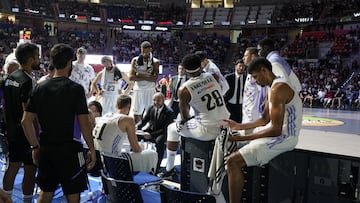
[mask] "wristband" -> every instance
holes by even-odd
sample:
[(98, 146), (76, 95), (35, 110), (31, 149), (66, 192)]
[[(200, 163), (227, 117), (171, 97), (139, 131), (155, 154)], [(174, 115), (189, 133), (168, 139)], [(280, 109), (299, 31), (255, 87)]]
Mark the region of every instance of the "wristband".
[(39, 145), (35, 145), (37, 146), (30, 146), (31, 150), (34, 150), (39, 148)]

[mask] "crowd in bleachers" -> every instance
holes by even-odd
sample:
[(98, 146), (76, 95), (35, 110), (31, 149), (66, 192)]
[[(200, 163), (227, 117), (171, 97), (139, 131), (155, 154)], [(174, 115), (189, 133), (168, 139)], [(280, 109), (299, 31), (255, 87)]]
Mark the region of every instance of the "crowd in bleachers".
[(97, 54), (102, 54), (106, 52), (107, 35), (105, 31), (101, 29), (97, 31), (82, 31), (75, 29), (73, 30), (59, 30), (57, 36), (59, 42), (66, 43), (72, 46), (73, 47), (79, 47), (84, 46), (90, 53)]
[[(332, 60), (324, 60), (319, 63), (294, 63), (293, 67), (301, 82), (303, 90), (300, 92), (304, 105), (311, 107), (316, 107), (351, 109), (358, 109), (360, 106), (355, 101), (358, 96), (360, 88), (360, 67), (355, 59), (352, 64), (352, 67), (341, 64), (339, 60)], [(351, 77), (349, 81), (349, 77)]]
[(323, 1), (319, 1), (315, 0), (311, 2), (296, 2), (290, 1), (282, 6), (280, 9), (279, 14), (276, 18), (276, 21), (280, 23), (286, 22), (289, 23), (293, 23), (295, 22), (295, 18), (313, 18), (313, 20), (315, 20), (319, 19), (323, 9), (324, 9), (325, 2)]
[(58, 6), (59, 10), (58, 12), (64, 14), (66, 15), (64, 16), (77, 15), (83, 15), (91, 17), (92, 16), (100, 16), (100, 8), (99, 4), (91, 3), (82, 3), (74, 1), (60, 1)]
[(338, 1), (332, 0), (326, 5), (328, 5), (328, 9), (325, 11), (327, 11), (324, 15), (325, 18), (331, 18), (331, 19), (344, 17), (347, 16), (352, 16), (354, 12), (358, 12), (360, 8), (360, 2), (358, 1), (350, 0)]
[(32, 15), (39, 16), (37, 15), (48, 16), (56, 16), (53, 9), (52, 10), (49, 3), (52, 1), (33, 0), (12, 0), (14, 1), (9, 1), (12, 8), (19, 8), (19, 12), (22, 12), (26, 14), (27, 15)]
[(179, 6), (172, 4), (169, 5), (163, 6), (147, 6), (147, 7), (145, 11), (145, 18), (151, 20), (158, 22), (164, 22), (169, 21), (175, 24), (180, 21), (185, 22), (187, 12), (185, 4), (184, 6)]

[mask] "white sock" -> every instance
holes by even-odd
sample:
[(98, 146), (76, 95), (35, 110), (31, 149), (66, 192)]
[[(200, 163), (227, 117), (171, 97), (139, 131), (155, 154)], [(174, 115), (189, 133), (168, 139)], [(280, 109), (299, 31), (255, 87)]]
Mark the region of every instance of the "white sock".
[(23, 193), (22, 198), (22, 202), (25, 203), (32, 203), (33, 195), (24, 195)]
[(172, 151), (168, 149), (167, 150), (167, 158), (166, 171), (169, 171), (174, 168), (175, 157), (176, 155), (176, 151)]

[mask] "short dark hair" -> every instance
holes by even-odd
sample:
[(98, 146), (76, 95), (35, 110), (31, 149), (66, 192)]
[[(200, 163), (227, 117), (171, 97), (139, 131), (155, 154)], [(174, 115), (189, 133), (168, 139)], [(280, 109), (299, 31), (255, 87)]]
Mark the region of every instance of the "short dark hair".
[(201, 64), (201, 60), (199, 56), (195, 54), (188, 54), (183, 57), (181, 64), (184, 68), (186, 70), (193, 71), (199, 68), (200, 69)]
[(258, 43), (258, 45), (264, 49), (268, 50), (269, 52), (275, 50), (275, 44), (273, 40), (269, 38), (265, 38), (261, 40)]
[(125, 94), (122, 94), (118, 96), (117, 101), (117, 107), (120, 109), (126, 107), (127, 105), (131, 105), (131, 97)]
[(144, 48), (142, 49), (147, 48), (151, 48), (151, 43), (148, 41), (143, 41), (141, 44), (141, 48)]
[(244, 64), (244, 61), (242, 59), (238, 59), (235, 61), (235, 65), (240, 64)]
[(270, 62), (270, 60), (269, 62), (266, 58), (260, 57), (255, 59), (249, 64), (248, 70), (249, 74), (252, 74), (254, 72), (258, 72), (264, 67), (271, 71), (272, 71), (272, 66)]
[(88, 107), (93, 106), (95, 106), (97, 113), (98, 111), (100, 115), (102, 115), (102, 111), (103, 111), (101, 103), (97, 101), (94, 100), (88, 103)]
[(54, 65), (55, 69), (64, 69), (69, 61), (71, 61), (74, 57), (74, 52), (71, 46), (70, 46), (66, 44), (60, 43), (53, 46), (50, 52), (50, 60), (53, 65)]
[(200, 59), (202, 61), (207, 58), (207, 52), (205, 51), (196, 51), (195, 53)]
[(17, 60), (20, 64), (24, 64), (27, 63), (27, 60), (32, 57), (35, 57), (36, 54), (39, 54), (39, 49), (37, 45), (33, 43), (29, 42), (25, 42), (27, 43), (23, 43), (19, 44), (15, 51), (15, 56)]
[(55, 69), (53, 64), (51, 63), (50, 63), (47, 68), (47, 70), (50, 70), (51, 71)]

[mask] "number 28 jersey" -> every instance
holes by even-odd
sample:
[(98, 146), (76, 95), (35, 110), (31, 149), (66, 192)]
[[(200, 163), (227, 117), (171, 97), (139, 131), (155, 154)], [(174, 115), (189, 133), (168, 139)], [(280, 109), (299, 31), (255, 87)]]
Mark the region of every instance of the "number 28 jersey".
[(221, 93), (221, 87), (214, 77), (209, 73), (204, 72), (200, 76), (191, 78), (181, 86), (187, 88), (191, 96), (190, 105), (194, 109), (196, 119), (202, 124), (208, 126), (214, 126), (218, 127), (223, 124), (223, 119), (228, 119), (230, 114), (225, 105), (224, 99)]

